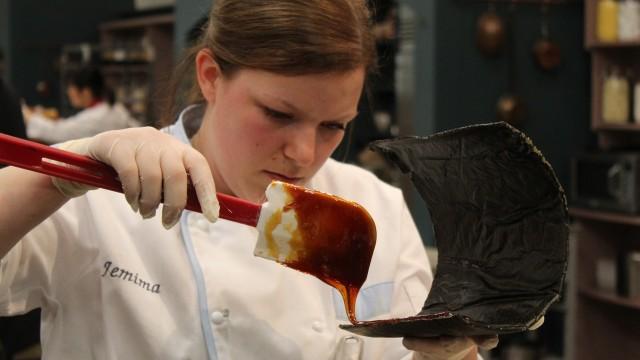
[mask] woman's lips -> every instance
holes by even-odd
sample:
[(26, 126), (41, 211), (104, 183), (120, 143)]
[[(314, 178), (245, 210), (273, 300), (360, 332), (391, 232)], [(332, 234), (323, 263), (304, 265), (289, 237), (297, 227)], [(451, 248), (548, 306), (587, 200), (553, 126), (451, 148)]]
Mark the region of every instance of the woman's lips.
[(282, 174), (264, 170), (266, 171), (264, 171), (267, 176), (273, 180), (283, 181), (283, 182), (295, 184), (295, 183), (299, 183), (304, 179), (301, 177), (295, 177), (289, 176)]

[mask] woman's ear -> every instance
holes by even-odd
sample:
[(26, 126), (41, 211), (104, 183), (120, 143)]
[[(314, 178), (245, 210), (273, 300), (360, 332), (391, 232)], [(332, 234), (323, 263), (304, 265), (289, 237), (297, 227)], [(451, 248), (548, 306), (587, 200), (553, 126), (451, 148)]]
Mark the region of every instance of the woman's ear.
[(212, 53), (207, 49), (202, 49), (197, 53), (195, 61), (197, 79), (202, 95), (208, 103), (213, 103), (215, 100), (216, 81), (221, 75), (221, 70), (214, 58)]

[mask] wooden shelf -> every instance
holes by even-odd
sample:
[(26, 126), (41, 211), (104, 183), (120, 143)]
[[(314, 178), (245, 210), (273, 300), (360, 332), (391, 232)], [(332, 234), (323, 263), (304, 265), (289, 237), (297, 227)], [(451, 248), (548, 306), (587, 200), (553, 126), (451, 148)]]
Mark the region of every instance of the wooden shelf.
[[(616, 259), (619, 254), (631, 251), (640, 251), (640, 214), (630, 214), (577, 207), (570, 207), (569, 212), (571, 217), (579, 222), (579, 226), (574, 228), (575, 244), (572, 255), (575, 266), (570, 282), (574, 283), (572, 303), (567, 305), (572, 312), (570, 329), (571, 333), (570, 360), (628, 359), (640, 359), (640, 298), (626, 298), (602, 291), (595, 287), (598, 260), (604, 258)], [(591, 129), (597, 136), (599, 150), (640, 149), (640, 125), (632, 122), (620, 124), (605, 123), (602, 118), (604, 80), (613, 67), (621, 69), (627, 77), (631, 74), (640, 74), (640, 38), (629, 41), (601, 41), (596, 34), (598, 0), (584, 0), (584, 44), (591, 57)]]
[(126, 19), (120, 20), (116, 20), (104, 23), (99, 26), (100, 31), (124, 30), (127, 29), (141, 28), (149, 26), (162, 25), (173, 25), (175, 20), (174, 14), (164, 14), (160, 15), (155, 15), (137, 18)]
[(133, 72), (146, 73), (150, 72), (150, 63), (145, 64), (141, 63), (111, 63), (102, 66), (101, 70), (106, 73), (119, 73), (126, 72), (130, 73)]
[[(102, 69), (110, 86), (115, 89), (125, 89), (124, 93), (131, 91), (135, 88), (144, 88), (147, 95), (144, 99), (131, 99), (129, 109), (143, 125), (162, 126), (157, 121), (163, 117), (164, 104), (161, 99), (167, 98), (166, 93), (169, 89), (168, 79), (173, 69), (174, 22), (175, 18), (174, 14), (149, 15), (106, 22), (99, 25), (102, 57), (111, 60), (118, 58), (127, 61), (109, 61), (103, 64)], [(144, 104), (142, 111), (135, 111), (136, 105)], [(118, 100), (126, 102), (123, 98)]]
[(618, 48), (625, 48), (640, 47), (640, 39), (636, 40), (611, 42), (606, 42), (595, 40), (589, 40), (587, 44), (587, 48), (592, 49), (605, 49), (609, 48), (613, 49)]
[(596, 124), (591, 128), (595, 131), (627, 131), (640, 132), (640, 124), (631, 123), (619, 124), (610, 124), (601, 122)]
[(534, 5), (538, 6), (543, 5), (560, 5), (575, 4), (579, 4), (582, 0), (473, 0), (473, 1), (489, 3), (509, 3), (521, 5)]
[(636, 215), (631, 215), (620, 213), (608, 212), (588, 209), (573, 207), (572, 206), (569, 210), (570, 217), (571, 216), (582, 219), (590, 220), (613, 223), (635, 226), (640, 226), (640, 216)]
[(640, 310), (640, 298), (625, 298), (612, 294), (605, 293), (594, 289), (584, 288), (579, 289), (579, 294), (589, 298), (596, 301), (613, 305)]

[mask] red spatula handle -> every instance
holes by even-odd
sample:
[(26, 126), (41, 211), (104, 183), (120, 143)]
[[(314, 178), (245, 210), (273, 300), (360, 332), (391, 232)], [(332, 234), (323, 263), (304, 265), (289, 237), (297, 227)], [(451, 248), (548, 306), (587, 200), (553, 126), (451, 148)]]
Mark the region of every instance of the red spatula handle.
[[(85, 184), (118, 192), (123, 192), (121, 183), (116, 172), (112, 167), (88, 157), (23, 139), (0, 133), (0, 163), (2, 163)], [(217, 197), (220, 204), (220, 218), (253, 226), (257, 226), (261, 205), (231, 196), (218, 193)], [(194, 187), (189, 183), (188, 188), (186, 209), (202, 213)]]

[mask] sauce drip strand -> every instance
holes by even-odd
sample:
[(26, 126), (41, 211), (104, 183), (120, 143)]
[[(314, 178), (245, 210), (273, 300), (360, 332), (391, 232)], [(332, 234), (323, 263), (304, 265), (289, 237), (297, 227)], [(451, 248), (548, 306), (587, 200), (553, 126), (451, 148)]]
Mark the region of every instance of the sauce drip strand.
[[(271, 234), (273, 230), (287, 212), (294, 211), (297, 222), (297, 229), (291, 231), (290, 248), (283, 261), (277, 260), (287, 266), (314, 276), (337, 289), (342, 296), (350, 322), (356, 325), (355, 306), (358, 292), (366, 279), (376, 241), (376, 231), (374, 222), (366, 210), (360, 205), (334, 196), (287, 184), (285, 188), (288, 198), (282, 212), (273, 215), (266, 227), (266, 233)], [(275, 243), (272, 238), (267, 242)]]

